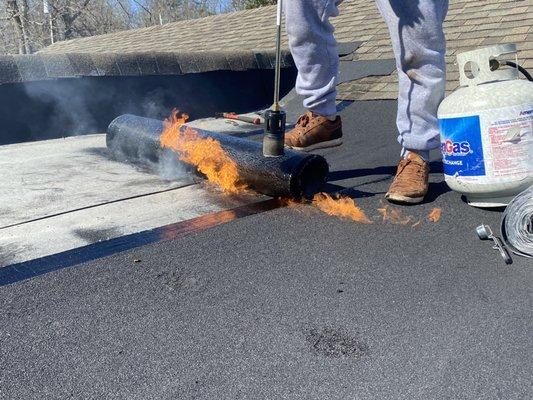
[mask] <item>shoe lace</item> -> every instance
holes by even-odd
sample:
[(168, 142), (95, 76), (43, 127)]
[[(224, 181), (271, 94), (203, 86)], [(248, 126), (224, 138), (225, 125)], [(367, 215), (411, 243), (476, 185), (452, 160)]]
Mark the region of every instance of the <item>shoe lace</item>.
[(306, 127), (310, 120), (310, 117), (308, 113), (306, 113), (299, 117), (296, 124), (297, 126)]

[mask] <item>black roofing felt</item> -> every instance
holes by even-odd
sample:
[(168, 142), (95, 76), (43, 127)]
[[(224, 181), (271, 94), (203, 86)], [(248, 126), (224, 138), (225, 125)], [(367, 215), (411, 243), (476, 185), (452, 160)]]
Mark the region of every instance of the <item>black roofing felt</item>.
[[(11, 58), (11, 67), (15, 59), (19, 71), (27, 82), (0, 85), (0, 101), (5, 100), (6, 107), (0, 109), (0, 122), (6, 132), (0, 137), (0, 144), (12, 143), (104, 131), (111, 120), (124, 112), (159, 118), (167, 116), (173, 107), (185, 108), (193, 118), (209, 117), (220, 111), (248, 112), (261, 107), (266, 107), (271, 103), (273, 74), (270, 69), (274, 61), (273, 54), (245, 53), (228, 56), (223, 53), (182, 55), (171, 53), (155, 55), (121, 54), (117, 55), (103, 54), (68, 54), (52, 60), (57, 55), (47, 55), (43, 59), (32, 55), (27, 58)], [(372, 61), (340, 61), (339, 83), (374, 75), (389, 75), (395, 68), (394, 60)], [(303, 111), (302, 98), (292, 91), (282, 101), (288, 115), (287, 121), (292, 124)], [(282, 95), (293, 87), (296, 69), (288, 65), (291, 60), (284, 60), (282, 78)], [(58, 75), (65, 64), (72, 78), (52, 79), (42, 77)], [(216, 70), (223, 69), (215, 72), (191, 73), (200, 70)], [(16, 73), (16, 69), (11, 68), (11, 73)], [(0, 63), (0, 67), (8, 65)]]
[[(90, 76), (129, 76), (170, 75), (225, 70), (240, 71), (250, 69), (273, 69), (275, 62), (275, 52), (271, 50), (259, 51), (227, 51), (182, 52), (96, 53), (40, 53), (28, 55), (0, 55), (0, 85), (9, 83), (26, 82), (54, 79)], [(353, 53), (362, 42), (345, 42), (338, 45), (339, 55), (344, 56)], [(291, 54), (288, 50), (282, 50), (282, 68), (295, 67)]]
[[(273, 70), (257, 69), (242, 71), (216, 71), (193, 74), (176, 74), (140, 76), (94, 76), (64, 79), (0, 85), (0, 104), (4, 105), (0, 110), (0, 125), (3, 129), (0, 139), (0, 144), (16, 143), (62, 137), (77, 134), (91, 134), (97, 132), (104, 132), (110, 122), (119, 115), (129, 113), (162, 119), (166, 118), (174, 107), (186, 110), (194, 119), (214, 116), (218, 111), (246, 112), (268, 106), (272, 100)], [(281, 78), (281, 95), (285, 94), (293, 87), (296, 74), (296, 68), (285, 68)], [(117, 64), (107, 64), (106, 68), (119, 68)]]
[(381, 60), (369, 60), (347, 61), (340, 61), (339, 66), (339, 73), (338, 84), (355, 80), (369, 76), (386, 76), (395, 71), (396, 67), (395, 59), (383, 59)]
[[(390, 59), (378, 60), (340, 61), (339, 66), (339, 76), (337, 82), (339, 84), (359, 79), (370, 76), (381, 76), (390, 75), (396, 68), (395, 60)], [(297, 118), (306, 111), (303, 105), (303, 101), (304, 97), (297, 94), (294, 88), (287, 95), (282, 98), (281, 103), (287, 114), (287, 122), (291, 124), (296, 123)]]
[[(225, 70), (270, 69), (274, 67), (275, 53), (269, 50), (256, 52), (250, 51), (231, 51), (184, 53), (157, 53), (153, 52), (143, 53), (84, 53), (52, 54), (42, 53), (27, 55), (14, 55), (0, 56), (0, 85), (4, 84), (66, 78), (90, 76), (129, 76), (174, 75)], [(294, 67), (291, 52), (283, 51), (282, 56), (282, 67)]]
[[(330, 217), (309, 206), (287, 207), (247, 217), (197, 233), (131, 250), (77, 267), (65, 269), (2, 288), (0, 322), (0, 374), (2, 395), (6, 398), (78, 397), (82, 398), (279, 399), (531, 399), (530, 378), (533, 372), (531, 300), (533, 281), (532, 264), (515, 256), (515, 264), (507, 267), (488, 243), (477, 240), (474, 230), (479, 223), (498, 224), (501, 213), (470, 208), (457, 194), (446, 190), (435, 158), (428, 202), (419, 206), (401, 207), (402, 212), (424, 220), (417, 227), (381, 223), (377, 209), (394, 172), (399, 150), (395, 137), (395, 102), (355, 102), (343, 111), (345, 142), (343, 147), (321, 151), (331, 163), (329, 189), (349, 192), (376, 223), (365, 225)], [(442, 207), (442, 221), (433, 224), (424, 219), (433, 207)]]
[(349, 55), (355, 52), (364, 42), (357, 41), (359, 42), (344, 42), (338, 43), (337, 48), (339, 56), (341, 57)]

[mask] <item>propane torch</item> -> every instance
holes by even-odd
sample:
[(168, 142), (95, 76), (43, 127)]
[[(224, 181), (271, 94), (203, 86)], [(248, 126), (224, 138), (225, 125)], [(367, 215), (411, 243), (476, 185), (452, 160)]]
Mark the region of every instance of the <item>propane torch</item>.
[(282, 0), (277, 0), (277, 23), (276, 46), (276, 59), (275, 68), (274, 91), (274, 101), (272, 107), (264, 113), (264, 120), (263, 156), (267, 157), (278, 157), (284, 155), (284, 143), (286, 119), (286, 114), (281, 108), (279, 102), (280, 80), (281, 56), (281, 28)]

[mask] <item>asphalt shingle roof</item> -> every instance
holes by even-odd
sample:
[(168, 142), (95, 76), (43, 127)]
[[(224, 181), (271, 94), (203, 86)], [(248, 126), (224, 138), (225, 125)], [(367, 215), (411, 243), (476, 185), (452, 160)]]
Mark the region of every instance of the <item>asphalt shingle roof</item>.
[[(175, 51), (191, 52), (221, 50), (265, 50), (274, 48), (274, 30), (275, 6), (226, 14), (222, 14), (194, 20), (182, 21), (164, 25), (60, 42), (43, 49), (40, 53), (94, 53), (105, 52), (130, 53), (148, 51), (164, 52)], [(448, 42), (447, 62), (448, 66), (447, 91), (454, 90), (458, 85), (458, 72), (454, 62), (457, 53), (495, 44), (506, 43), (517, 43), (519, 64), (528, 69), (533, 68), (533, 0), (458, 0), (451, 2), (445, 24), (445, 31)], [(357, 60), (393, 59), (388, 30), (372, 0), (346, 0), (341, 6), (340, 16), (334, 19), (337, 40), (341, 42), (360, 41), (364, 42), (350, 58)], [(358, 100), (383, 99), (395, 99), (397, 91), (397, 80), (395, 74), (385, 77), (369, 77), (339, 85), (339, 98)], [(282, 44), (288, 45), (285, 36)]]

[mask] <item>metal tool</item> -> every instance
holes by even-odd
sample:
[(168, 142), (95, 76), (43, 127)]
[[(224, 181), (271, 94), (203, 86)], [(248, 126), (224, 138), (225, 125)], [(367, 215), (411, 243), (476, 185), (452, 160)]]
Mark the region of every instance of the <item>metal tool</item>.
[(216, 113), (215, 116), (217, 118), (222, 118), (241, 121), (256, 125), (260, 125), (263, 122), (261, 117), (257, 116), (258, 117), (253, 117), (241, 115), (234, 113)]
[(284, 155), (284, 143), (286, 119), (286, 114), (281, 108), (279, 103), (281, 56), (281, 28), (282, 0), (278, 0), (277, 5), (277, 23), (276, 46), (276, 59), (275, 70), (274, 93), (274, 101), (271, 109), (267, 110), (264, 115), (265, 120), (264, 124), (263, 155), (266, 157), (278, 157)]
[(478, 236), (481, 240), (492, 240), (494, 243), (493, 249), (499, 250), (501, 256), (504, 260), (506, 264), (512, 264), (513, 261), (509, 253), (501, 239), (493, 234), (492, 230), (489, 225), (481, 225), (476, 228), (476, 232)]

